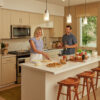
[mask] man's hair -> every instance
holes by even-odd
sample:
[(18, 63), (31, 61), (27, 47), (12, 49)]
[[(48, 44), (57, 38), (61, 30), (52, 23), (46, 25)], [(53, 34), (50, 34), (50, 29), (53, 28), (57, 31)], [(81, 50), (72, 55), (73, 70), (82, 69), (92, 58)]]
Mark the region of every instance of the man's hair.
[(66, 28), (68, 28), (72, 29), (72, 26), (71, 25), (67, 25)]

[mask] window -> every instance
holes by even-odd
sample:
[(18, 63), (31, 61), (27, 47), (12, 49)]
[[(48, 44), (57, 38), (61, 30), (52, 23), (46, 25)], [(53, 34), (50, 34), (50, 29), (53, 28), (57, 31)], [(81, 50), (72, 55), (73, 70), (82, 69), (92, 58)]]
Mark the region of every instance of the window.
[(92, 17), (88, 17), (88, 24), (86, 25), (83, 24), (83, 18), (80, 18), (80, 46), (83, 47), (92, 47), (96, 48), (97, 46), (97, 17), (95, 16), (90, 16)]

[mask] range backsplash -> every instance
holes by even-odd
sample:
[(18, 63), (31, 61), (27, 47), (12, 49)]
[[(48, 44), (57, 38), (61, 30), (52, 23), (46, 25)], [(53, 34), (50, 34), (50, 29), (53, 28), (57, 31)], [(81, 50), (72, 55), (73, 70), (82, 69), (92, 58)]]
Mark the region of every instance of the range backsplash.
[(6, 40), (2, 40), (1, 42), (8, 43), (9, 44), (8, 49), (8, 51), (12, 51), (21, 50), (29, 50), (30, 48), (29, 39), (10, 39)]

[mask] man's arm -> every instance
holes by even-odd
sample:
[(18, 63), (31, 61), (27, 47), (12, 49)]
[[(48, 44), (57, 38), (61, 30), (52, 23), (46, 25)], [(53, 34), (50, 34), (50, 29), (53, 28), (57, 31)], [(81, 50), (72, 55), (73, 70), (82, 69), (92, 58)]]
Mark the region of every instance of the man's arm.
[(76, 48), (77, 47), (77, 43), (73, 45), (65, 45), (65, 48)]

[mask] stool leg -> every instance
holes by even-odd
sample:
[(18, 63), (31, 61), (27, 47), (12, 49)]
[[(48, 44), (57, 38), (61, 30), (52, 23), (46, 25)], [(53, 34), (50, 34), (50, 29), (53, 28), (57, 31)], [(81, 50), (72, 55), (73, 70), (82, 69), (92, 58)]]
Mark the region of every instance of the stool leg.
[(82, 99), (84, 95), (84, 91), (86, 79), (84, 77), (83, 82), (83, 86), (82, 95)]
[(62, 85), (60, 83), (58, 93), (57, 100), (59, 100), (61, 91), (62, 89)]
[(91, 85), (93, 90), (94, 98), (96, 100), (95, 89), (94, 90), (93, 78), (91, 78)]
[(78, 93), (78, 85), (76, 85), (75, 88), (75, 93), (74, 100), (75, 100), (75, 97), (77, 97), (77, 100), (79, 100)]
[(71, 87), (69, 87), (69, 100), (71, 100)]
[(98, 82), (99, 72), (97, 72), (96, 83), (96, 90), (97, 88)]
[(67, 96), (66, 100), (68, 100), (69, 96), (69, 88), (67, 88)]
[(87, 92), (88, 100), (90, 100), (89, 92), (89, 88), (88, 79), (87, 77), (86, 80)]

